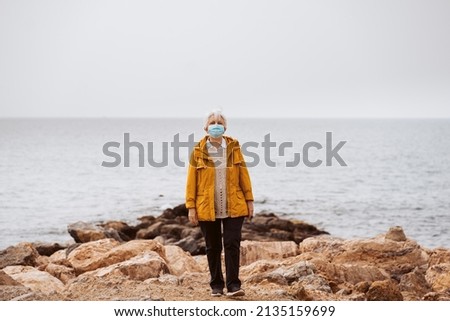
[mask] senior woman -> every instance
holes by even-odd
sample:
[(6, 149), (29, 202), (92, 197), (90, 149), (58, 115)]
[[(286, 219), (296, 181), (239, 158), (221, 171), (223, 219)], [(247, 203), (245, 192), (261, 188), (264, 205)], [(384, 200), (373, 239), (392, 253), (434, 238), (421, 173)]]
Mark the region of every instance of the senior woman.
[[(237, 139), (223, 135), (227, 128), (227, 119), (219, 109), (208, 114), (204, 129), (207, 133), (195, 147), (191, 155), (187, 176), (186, 197), (186, 206), (189, 211), (189, 221), (194, 225), (199, 225), (205, 240), (207, 257), (211, 279), (210, 284), (212, 296), (223, 296), (225, 284), (227, 289), (227, 296), (245, 296), (239, 277), (239, 268), (241, 232), (245, 216), (250, 219), (253, 215), (253, 197), (250, 177)], [(226, 283), (223, 278), (221, 261), (222, 245), (222, 237), (225, 255)]]

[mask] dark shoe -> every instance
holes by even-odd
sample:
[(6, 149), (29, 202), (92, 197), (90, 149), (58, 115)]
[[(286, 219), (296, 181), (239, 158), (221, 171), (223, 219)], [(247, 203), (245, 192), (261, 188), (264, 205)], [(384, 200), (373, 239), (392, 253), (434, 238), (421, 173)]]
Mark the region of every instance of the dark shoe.
[(238, 289), (232, 289), (232, 290), (227, 292), (227, 296), (232, 297), (244, 296), (245, 294), (244, 290), (240, 288), (236, 288)]
[(218, 297), (223, 295), (224, 294), (223, 289), (212, 289), (211, 296), (214, 297)]

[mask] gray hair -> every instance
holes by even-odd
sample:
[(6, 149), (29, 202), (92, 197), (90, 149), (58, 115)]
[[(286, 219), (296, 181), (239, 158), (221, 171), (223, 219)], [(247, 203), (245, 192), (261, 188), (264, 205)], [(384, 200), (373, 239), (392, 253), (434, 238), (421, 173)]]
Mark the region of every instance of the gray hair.
[(227, 119), (225, 115), (223, 114), (222, 109), (223, 108), (217, 108), (215, 109), (214, 109), (208, 113), (207, 114), (205, 120), (205, 127), (206, 129), (209, 119), (214, 116), (222, 118), (224, 122), (224, 126), (226, 129), (227, 125)]

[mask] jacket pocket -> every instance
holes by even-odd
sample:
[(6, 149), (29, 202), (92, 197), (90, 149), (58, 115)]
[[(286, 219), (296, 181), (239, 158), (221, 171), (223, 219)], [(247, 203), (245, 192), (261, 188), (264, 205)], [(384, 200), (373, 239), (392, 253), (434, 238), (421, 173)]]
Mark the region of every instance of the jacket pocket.
[(231, 207), (233, 212), (232, 214), (241, 216), (242, 215), (247, 215), (248, 213), (247, 204), (242, 190), (238, 188), (236, 188), (232, 198), (232, 205)]
[(200, 194), (197, 194), (196, 199), (196, 208), (198, 216), (200, 220), (204, 220), (208, 217), (210, 216), (209, 213), (210, 206), (207, 194), (202, 194), (204, 193)]
[(236, 192), (237, 198), (242, 199), (244, 199), (244, 194), (242, 190), (241, 189), (237, 189)]

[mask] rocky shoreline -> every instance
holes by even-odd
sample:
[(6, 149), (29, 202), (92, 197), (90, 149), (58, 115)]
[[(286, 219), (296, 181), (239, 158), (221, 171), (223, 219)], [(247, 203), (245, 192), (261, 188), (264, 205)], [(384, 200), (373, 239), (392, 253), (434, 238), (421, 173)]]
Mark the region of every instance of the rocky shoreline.
[[(164, 211), (161, 215), (140, 217), (138, 226), (131, 226), (123, 222), (113, 221), (96, 225), (80, 222), (69, 225), (68, 230), (75, 242), (68, 245), (21, 243), (0, 251), (0, 300), (157, 300), (176, 301), (231, 300), (227, 297), (211, 298), (208, 284), (209, 276), (205, 252), (205, 246), (199, 228), (188, 223), (186, 207), (182, 205)], [(450, 250), (442, 248), (428, 249), (407, 238), (400, 227), (393, 227), (387, 233), (364, 239), (346, 240), (334, 237), (305, 222), (286, 220), (274, 214), (257, 214), (253, 220), (244, 224), (241, 251), (241, 278), (246, 295), (238, 300), (264, 301), (315, 300), (342, 301), (365, 300), (403, 300), (422, 301), (450, 300)]]

